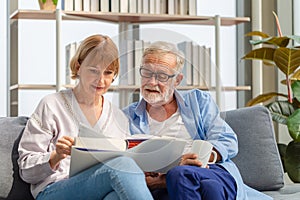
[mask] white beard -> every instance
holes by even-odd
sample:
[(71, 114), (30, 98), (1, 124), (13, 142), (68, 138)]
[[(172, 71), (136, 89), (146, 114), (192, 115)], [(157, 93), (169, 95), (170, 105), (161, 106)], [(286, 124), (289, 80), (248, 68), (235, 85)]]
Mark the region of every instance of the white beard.
[[(165, 92), (162, 92), (158, 86), (155, 86), (153, 87), (145, 85), (143, 89), (142, 90), (142, 95), (146, 102), (152, 105), (159, 105), (161, 106), (165, 104), (172, 98), (174, 91), (174, 87), (173, 80), (169, 85), (165, 87)], [(154, 90), (156, 92), (150, 92), (146, 89)]]

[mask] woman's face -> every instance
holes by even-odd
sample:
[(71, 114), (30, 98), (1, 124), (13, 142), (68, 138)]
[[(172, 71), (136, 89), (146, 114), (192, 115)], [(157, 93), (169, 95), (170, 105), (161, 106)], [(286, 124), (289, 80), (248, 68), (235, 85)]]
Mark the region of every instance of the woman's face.
[(115, 72), (111, 66), (105, 67), (107, 66), (102, 66), (102, 63), (94, 64), (90, 63), (86, 64), (83, 62), (79, 69), (78, 73), (79, 77), (79, 82), (86, 92), (90, 93), (91, 95), (95, 95), (100, 96), (107, 92), (108, 89), (113, 81), (114, 76)]

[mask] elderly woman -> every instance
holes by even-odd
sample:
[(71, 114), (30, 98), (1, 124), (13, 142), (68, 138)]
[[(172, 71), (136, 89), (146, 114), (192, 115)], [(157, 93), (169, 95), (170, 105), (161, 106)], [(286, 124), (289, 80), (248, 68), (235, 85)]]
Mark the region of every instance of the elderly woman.
[(76, 175), (69, 178), (69, 174), (71, 147), (74, 143), (74, 139), (78, 134), (78, 128), (81, 123), (109, 137), (125, 138), (129, 133), (129, 127), (128, 120), (124, 114), (103, 96), (107, 91), (119, 71), (119, 56), (117, 48), (113, 41), (109, 37), (101, 35), (94, 35), (85, 39), (80, 45), (75, 55), (72, 59), (70, 65), (72, 72), (72, 78), (78, 79), (78, 84), (72, 89), (63, 90), (59, 92), (44, 97), (39, 104), (28, 122), (19, 145), (19, 152), (20, 156), (18, 162), (20, 169), (20, 174), (23, 180), (31, 184), (32, 195), (37, 199), (120, 199), (136, 200), (153, 199), (147, 187), (144, 174), (132, 159), (125, 157), (119, 157), (96, 165)]

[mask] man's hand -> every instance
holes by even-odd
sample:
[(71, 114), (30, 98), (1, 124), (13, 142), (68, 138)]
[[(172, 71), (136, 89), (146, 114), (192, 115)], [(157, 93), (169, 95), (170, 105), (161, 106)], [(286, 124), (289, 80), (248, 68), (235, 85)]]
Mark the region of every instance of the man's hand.
[[(179, 165), (190, 165), (197, 166), (201, 167), (203, 165), (201, 161), (199, 160), (198, 159), (198, 155), (193, 153), (186, 153), (188, 154), (184, 154), (181, 158)], [(208, 165), (205, 167), (208, 168)]]
[(152, 189), (157, 189), (166, 188), (166, 175), (164, 174), (152, 172), (145, 172), (146, 180), (147, 185), (149, 189), (154, 190)]

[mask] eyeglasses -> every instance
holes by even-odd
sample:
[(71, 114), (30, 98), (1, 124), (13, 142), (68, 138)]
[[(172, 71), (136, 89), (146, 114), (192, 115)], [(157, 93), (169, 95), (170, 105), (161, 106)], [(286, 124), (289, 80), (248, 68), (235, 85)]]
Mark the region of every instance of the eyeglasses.
[(153, 77), (154, 74), (155, 79), (161, 82), (166, 82), (171, 78), (175, 77), (178, 74), (169, 75), (165, 73), (161, 72), (159, 72), (157, 73), (150, 70), (146, 69), (142, 67), (141, 67), (139, 71), (141, 76), (145, 78), (149, 78)]

